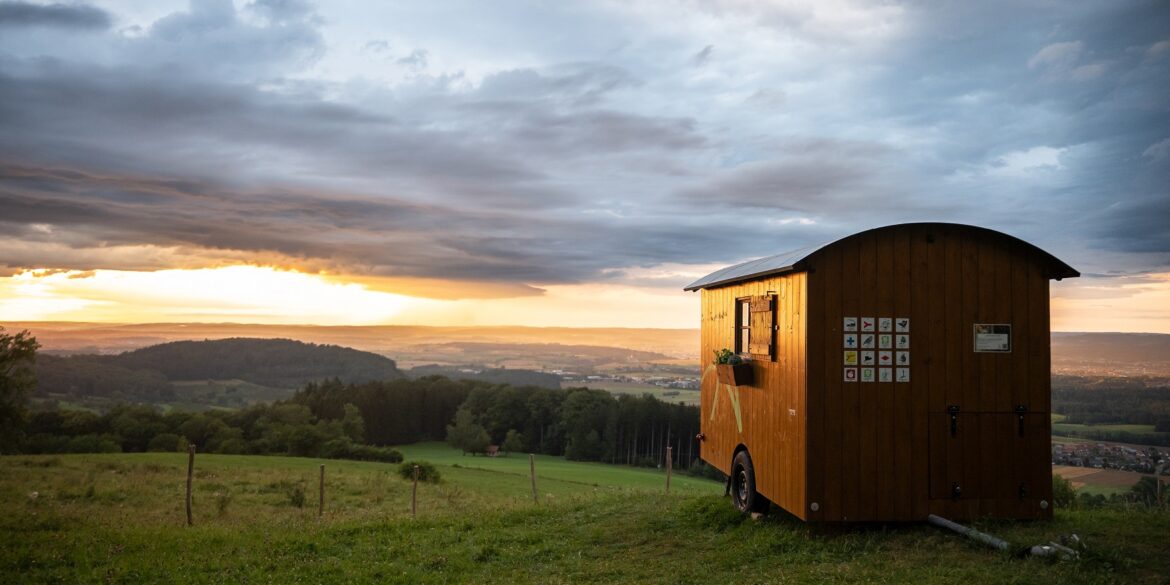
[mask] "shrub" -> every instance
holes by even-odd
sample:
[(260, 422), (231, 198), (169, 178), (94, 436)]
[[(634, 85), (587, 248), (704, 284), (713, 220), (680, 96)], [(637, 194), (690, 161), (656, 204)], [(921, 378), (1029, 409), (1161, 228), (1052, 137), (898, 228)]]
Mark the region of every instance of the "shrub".
[(398, 468), (399, 475), (405, 479), (409, 480), (413, 478), (414, 466), (419, 466), (419, 473), (418, 477), (420, 481), (431, 483), (439, 483), (440, 479), (440, 475), (434, 465), (426, 461), (409, 461), (401, 464)]
[(346, 438), (337, 438), (326, 442), (322, 447), (320, 455), (326, 458), (365, 461), (374, 461), (390, 463), (399, 463), (403, 461), (403, 455), (398, 451), (390, 448), (367, 445), (355, 443)]
[(1077, 494), (1075, 489), (1069, 480), (1057, 474), (1053, 474), (1052, 478), (1053, 488), (1053, 503), (1056, 508), (1064, 509), (1068, 509), (1076, 507), (1077, 501)]

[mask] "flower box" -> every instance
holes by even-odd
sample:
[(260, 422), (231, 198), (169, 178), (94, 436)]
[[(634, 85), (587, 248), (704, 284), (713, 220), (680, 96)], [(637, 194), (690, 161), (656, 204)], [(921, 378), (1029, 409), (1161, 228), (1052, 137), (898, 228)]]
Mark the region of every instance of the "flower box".
[(720, 383), (728, 384), (733, 386), (750, 385), (753, 380), (753, 371), (750, 363), (742, 363), (740, 364), (715, 364), (717, 372), (717, 377)]

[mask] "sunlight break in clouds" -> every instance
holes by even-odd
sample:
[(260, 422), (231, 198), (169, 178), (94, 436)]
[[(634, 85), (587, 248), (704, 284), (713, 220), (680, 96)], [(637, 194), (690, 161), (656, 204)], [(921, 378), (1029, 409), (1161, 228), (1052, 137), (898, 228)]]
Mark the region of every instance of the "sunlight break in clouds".
[(27, 271), (0, 281), (0, 319), (13, 321), (44, 320), (123, 322), (157, 321), (222, 322), (226, 321), (271, 324), (322, 323), (351, 325), (384, 323), (413, 303), (426, 303), (400, 295), (371, 291), (359, 285), (331, 283), (319, 276), (258, 266), (232, 266), (223, 268), (145, 272), (99, 270), (88, 273), (79, 272)]

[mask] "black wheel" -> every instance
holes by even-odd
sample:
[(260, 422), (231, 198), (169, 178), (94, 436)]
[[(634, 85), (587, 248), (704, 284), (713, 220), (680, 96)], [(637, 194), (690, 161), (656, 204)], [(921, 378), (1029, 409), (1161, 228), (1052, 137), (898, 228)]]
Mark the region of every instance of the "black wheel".
[(731, 494), (733, 503), (737, 509), (744, 513), (751, 513), (755, 512), (762, 513), (766, 511), (770, 502), (756, 491), (754, 468), (749, 453), (745, 450), (738, 453), (733, 460), (731, 478)]

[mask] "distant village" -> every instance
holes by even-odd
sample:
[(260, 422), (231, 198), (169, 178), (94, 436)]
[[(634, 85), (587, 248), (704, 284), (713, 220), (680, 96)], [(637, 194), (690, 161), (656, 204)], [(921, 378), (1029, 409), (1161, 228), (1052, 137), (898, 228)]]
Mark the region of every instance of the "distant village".
[(595, 374), (587, 375), (576, 372), (560, 370), (553, 370), (549, 372), (562, 376), (562, 381), (566, 386), (583, 385), (600, 382), (635, 384), (647, 384), (663, 388), (679, 390), (699, 390), (700, 386), (699, 378), (692, 376), (633, 376), (621, 374)]
[(1170, 475), (1170, 450), (1154, 447), (1141, 447), (1110, 443), (1052, 443), (1052, 464), (1136, 472), (1143, 473), (1154, 473), (1159, 463), (1163, 464), (1162, 475)]

